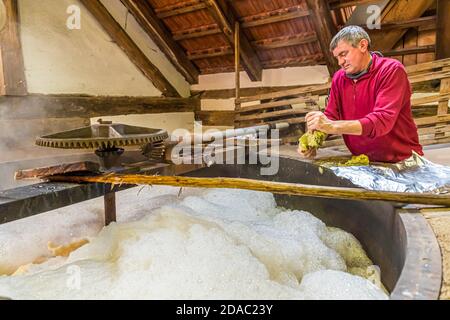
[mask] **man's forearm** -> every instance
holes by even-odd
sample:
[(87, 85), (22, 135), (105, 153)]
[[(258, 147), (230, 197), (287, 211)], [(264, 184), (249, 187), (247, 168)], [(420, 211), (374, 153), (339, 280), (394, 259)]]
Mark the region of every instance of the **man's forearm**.
[(344, 134), (349, 135), (362, 135), (362, 131), (363, 132), (361, 123), (357, 120), (351, 120), (349, 121), (333, 121), (330, 129), (328, 133), (331, 134), (340, 135)]

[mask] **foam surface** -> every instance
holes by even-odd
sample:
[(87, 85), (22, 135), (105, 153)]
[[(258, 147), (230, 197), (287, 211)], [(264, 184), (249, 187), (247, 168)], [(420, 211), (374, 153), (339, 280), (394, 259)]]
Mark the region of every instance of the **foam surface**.
[(18, 299), (252, 299), (387, 299), (386, 294), (369, 280), (349, 273), (365, 276), (372, 265), (358, 242), (353, 236), (338, 229), (330, 228), (308, 212), (278, 208), (272, 194), (239, 190), (217, 189), (183, 189), (167, 187), (132, 189), (118, 194), (118, 222), (100, 230), (102, 221), (102, 200), (95, 200), (0, 227), (0, 269), (11, 273), (20, 266), (48, 254), (47, 241), (63, 244), (85, 237), (91, 242), (71, 253), (68, 258), (52, 258), (43, 263), (26, 266), (20, 275), (0, 277), (0, 295)]

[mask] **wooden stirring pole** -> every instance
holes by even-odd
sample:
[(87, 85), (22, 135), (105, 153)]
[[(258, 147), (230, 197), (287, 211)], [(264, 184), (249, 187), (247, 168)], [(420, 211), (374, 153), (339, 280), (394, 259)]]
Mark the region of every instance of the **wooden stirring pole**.
[(102, 183), (114, 185), (165, 185), (181, 187), (210, 188), (219, 188), (242, 189), (292, 195), (344, 199), (369, 200), (392, 201), (399, 203), (404, 203), (437, 205), (450, 207), (450, 195), (444, 195), (428, 194), (373, 191), (363, 189), (309, 185), (302, 184), (286, 183), (237, 178), (201, 178), (170, 176), (121, 175), (112, 174), (114, 175), (94, 176), (55, 176), (47, 177), (48, 181), (59, 182), (86, 183)]

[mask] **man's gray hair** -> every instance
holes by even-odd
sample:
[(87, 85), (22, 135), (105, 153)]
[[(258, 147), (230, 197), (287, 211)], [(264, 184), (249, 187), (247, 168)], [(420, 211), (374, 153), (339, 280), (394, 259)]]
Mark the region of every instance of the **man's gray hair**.
[(347, 26), (341, 30), (335, 35), (330, 44), (330, 51), (333, 51), (338, 45), (341, 40), (345, 41), (354, 47), (358, 46), (361, 40), (365, 39), (368, 40), (369, 48), (371, 47), (371, 40), (368, 34), (362, 27), (356, 26)]

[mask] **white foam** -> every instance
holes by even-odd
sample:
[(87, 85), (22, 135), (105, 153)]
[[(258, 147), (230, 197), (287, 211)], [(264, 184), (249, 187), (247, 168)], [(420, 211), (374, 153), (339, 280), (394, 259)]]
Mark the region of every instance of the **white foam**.
[[(216, 189), (184, 189), (179, 197), (179, 188), (155, 187), (139, 192), (135, 189), (120, 194), (118, 204), (119, 223), (111, 225), (92, 237), (102, 220), (97, 211), (101, 209), (101, 201), (93, 201), (82, 211), (82, 206), (70, 209), (63, 214), (54, 212), (33, 219), (38, 223), (28, 227), (26, 237), (18, 241), (19, 230), (16, 225), (2, 226), (4, 239), (9, 241), (8, 253), (25, 248), (25, 242), (43, 239), (32, 248), (42, 253), (44, 240), (89, 237), (91, 242), (72, 253), (67, 259), (57, 258), (40, 265), (33, 265), (24, 276), (0, 277), (0, 295), (20, 299), (117, 299), (322, 299), (382, 299), (388, 297), (368, 280), (346, 273), (349, 268), (367, 268), (371, 263), (355, 238), (340, 230), (328, 228), (318, 219), (306, 212), (277, 209), (273, 195), (251, 191)], [(30, 250), (19, 259), (10, 259), (0, 251), (0, 266), (12, 266), (32, 255)], [(85, 227), (70, 236), (61, 236), (63, 224), (68, 231), (70, 224), (76, 225), (84, 222)], [(73, 215), (75, 210), (80, 220), (50, 220), (59, 214), (63, 216)], [(38, 229), (45, 224), (52, 225), (53, 233), (46, 228), (43, 233)], [(97, 213), (88, 220), (91, 210)], [(79, 288), (72, 286), (80, 279)]]

